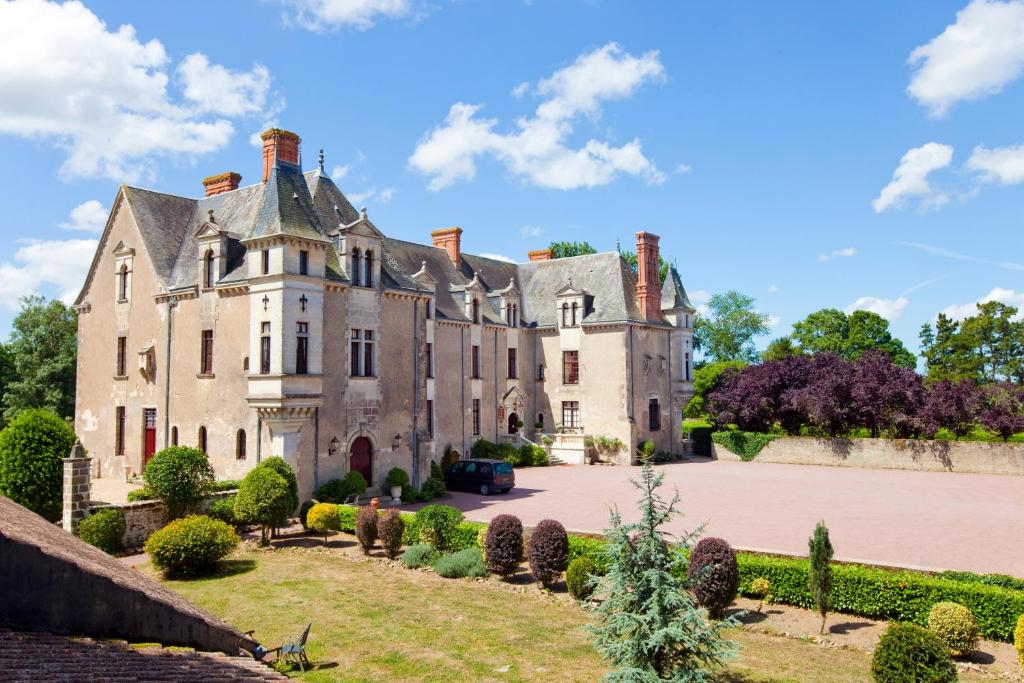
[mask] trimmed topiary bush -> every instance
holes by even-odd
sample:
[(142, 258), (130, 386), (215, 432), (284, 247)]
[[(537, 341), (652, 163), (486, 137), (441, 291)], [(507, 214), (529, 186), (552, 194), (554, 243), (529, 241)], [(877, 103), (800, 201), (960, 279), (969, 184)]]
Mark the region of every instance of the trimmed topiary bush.
[(764, 602), (767, 598), (771, 589), (771, 585), (769, 581), (761, 576), (752, 580), (750, 586), (750, 593), (759, 599), (759, 604), (756, 612), (760, 612), (763, 606)]
[(317, 493), (317, 499), (324, 502), (342, 503), (353, 495), (361, 495), (366, 490), (367, 486), (365, 479), (361, 473), (353, 470), (348, 472), (342, 479), (334, 479), (321, 486)]
[(308, 514), (310, 509), (320, 502), (314, 499), (310, 499), (303, 502), (299, 509), (299, 520), (305, 532), (309, 530), (307, 522)]
[(447, 578), (480, 577), (487, 575), (487, 570), (480, 552), (477, 548), (467, 548), (456, 553), (439, 557), (433, 564), (433, 568), (438, 575)]
[(872, 676), (877, 683), (951, 683), (957, 680), (956, 668), (941, 640), (933, 633), (916, 625), (904, 623), (892, 623), (883, 634), (874, 653), (872, 661)]
[(699, 604), (707, 609), (712, 618), (721, 618), (725, 608), (735, 599), (739, 586), (739, 573), (735, 553), (729, 544), (721, 538), (707, 537), (700, 540), (692, 551), (687, 570), (687, 574), (691, 591)]
[(377, 520), (377, 533), (388, 558), (393, 559), (397, 557), (401, 549), (405, 530), (405, 523), (400, 513), (392, 508), (385, 511)]
[(295, 512), (299, 505), (297, 478), (291, 466), (281, 457), (275, 456), (263, 460), (257, 467), (269, 468), (273, 470), (283, 477), (287, 483), (290, 495), (289, 500), (289, 508), (288, 515), (290, 516)]
[(377, 539), (377, 524), (378, 520), (376, 511), (370, 506), (359, 506), (356, 516), (355, 531), (357, 539), (364, 554), (368, 554), (373, 547)]
[(529, 566), (535, 578), (545, 587), (550, 587), (559, 577), (566, 568), (568, 563), (568, 540), (566, 532), (561, 523), (551, 519), (545, 519), (538, 523), (530, 536), (528, 552)]
[(155, 565), (170, 577), (191, 577), (210, 573), (216, 569), (218, 562), (238, 547), (239, 539), (233, 528), (223, 522), (204, 516), (189, 516), (174, 521), (152, 534), (145, 544), (145, 549)]
[(19, 412), (0, 434), (0, 494), (51, 521), (60, 519), (62, 508), (62, 488), (63, 466), (61, 460), (69, 456), (71, 448), (75, 442), (75, 434), (67, 423), (50, 411), (39, 409), (29, 409)]
[(415, 513), (414, 524), (418, 534), (417, 538), (420, 542), (434, 546), (439, 552), (444, 553), (453, 548), (459, 525), (463, 518), (462, 512), (455, 508), (444, 505), (428, 505)]
[(589, 557), (580, 557), (569, 562), (566, 572), (566, 582), (568, 591), (573, 598), (580, 601), (585, 601), (592, 595), (594, 587), (592, 579), (596, 572), (596, 565)]
[(437, 551), (432, 545), (420, 543), (411, 546), (402, 554), (401, 559), (404, 565), (409, 568), (417, 568), (429, 566), (437, 559), (438, 555)]
[(516, 516), (502, 514), (495, 517), (487, 527), (485, 544), (486, 546), (487, 570), (504, 578), (515, 574), (523, 557), (523, 527), (521, 522)]
[(234, 526), (236, 522), (234, 511), (235, 500), (236, 496), (230, 496), (230, 497), (218, 499), (211, 502), (206, 511), (207, 516), (224, 522)]
[(969, 654), (976, 648), (979, 638), (978, 627), (972, 612), (966, 607), (957, 603), (945, 601), (935, 604), (929, 612), (928, 621), (928, 629), (935, 634), (942, 640), (951, 656), (959, 657)]
[(404, 488), (410, 485), (410, 479), (408, 473), (403, 469), (396, 467), (389, 470), (384, 482), (388, 488), (395, 487), (400, 487)]
[(146, 466), (143, 477), (147, 488), (163, 503), (170, 517), (175, 518), (191, 512), (196, 508), (214, 479), (214, 472), (207, 455), (197, 448), (181, 446), (169, 446), (155, 454)]
[(111, 555), (119, 551), (124, 547), (122, 542), (126, 529), (126, 524), (123, 511), (116, 508), (105, 508), (97, 511), (87, 517), (80, 522), (76, 531), (77, 535), (84, 541)]
[(309, 530), (324, 536), (324, 545), (326, 545), (328, 533), (333, 530), (339, 530), (341, 522), (339, 514), (339, 506), (332, 503), (315, 503), (308, 511), (306, 518), (306, 525)]
[(249, 472), (243, 480), (235, 500), (235, 516), (240, 523), (261, 525), (261, 545), (267, 545), (269, 541), (268, 530), (284, 525), (293, 510), (292, 503), (293, 498), (287, 480), (271, 467), (257, 467)]
[(137, 502), (142, 501), (157, 500), (158, 496), (150, 489), (144, 486), (143, 488), (132, 490), (127, 493), (127, 502)]

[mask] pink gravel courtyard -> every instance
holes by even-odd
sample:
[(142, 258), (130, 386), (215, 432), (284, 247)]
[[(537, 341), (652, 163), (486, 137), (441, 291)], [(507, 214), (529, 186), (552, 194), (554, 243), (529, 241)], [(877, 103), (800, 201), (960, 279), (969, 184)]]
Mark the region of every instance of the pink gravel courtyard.
[[(656, 466), (665, 474), (664, 494), (678, 487), (683, 515), (670, 530), (690, 529), (705, 522), (705, 534), (723, 537), (736, 547), (792, 554), (806, 554), (808, 538), (816, 522), (823, 519), (828, 524), (837, 559), (927, 569), (951, 569), (1024, 575), (1024, 477), (757, 463), (693, 461)], [(636, 491), (628, 480), (639, 476), (640, 468), (590, 465), (516, 469), (516, 487), (510, 494), (486, 496), (456, 491), (445, 503), (461, 508), (470, 520), (486, 522), (500, 513), (516, 514), (529, 526), (547, 517), (559, 520), (571, 531), (601, 532), (608, 523), (608, 507), (616, 504), (627, 520), (635, 519)]]

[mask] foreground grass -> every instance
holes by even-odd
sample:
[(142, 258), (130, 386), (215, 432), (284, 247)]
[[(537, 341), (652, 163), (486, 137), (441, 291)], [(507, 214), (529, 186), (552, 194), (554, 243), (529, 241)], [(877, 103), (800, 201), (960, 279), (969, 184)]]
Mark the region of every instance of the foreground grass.
[[(256, 629), (256, 638), (268, 648), (294, 636), (309, 622), (313, 623), (307, 651), (317, 670), (305, 673), (287, 672), (308, 681), (597, 681), (608, 668), (592, 648), (585, 629), (587, 614), (570, 601), (549, 597), (530, 587), (519, 593), (497, 581), (445, 580), (429, 572), (413, 571), (352, 558), (338, 551), (280, 549), (263, 552), (239, 553), (218, 576), (200, 580), (166, 582), (169, 586), (242, 630)], [(735, 682), (812, 681), (827, 683), (870, 682), (870, 656), (859, 651), (824, 647), (798, 640), (738, 629), (728, 635), (744, 647), (740, 658), (719, 680)], [(967, 675), (962, 681), (985, 680)]]

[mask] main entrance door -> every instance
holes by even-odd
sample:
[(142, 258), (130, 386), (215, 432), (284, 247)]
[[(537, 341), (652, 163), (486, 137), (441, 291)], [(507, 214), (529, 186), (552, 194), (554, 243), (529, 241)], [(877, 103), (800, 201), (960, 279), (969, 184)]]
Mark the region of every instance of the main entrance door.
[(518, 431), (518, 423), (519, 419), (517, 414), (514, 412), (509, 415), (508, 422), (508, 429), (507, 433), (514, 436)]
[(145, 466), (153, 456), (156, 450), (156, 408), (145, 408), (143, 417), (144, 429), (144, 459), (143, 466)]
[(350, 454), (350, 470), (360, 472), (363, 476), (368, 486), (372, 486), (372, 445), (369, 439), (365, 437), (358, 437), (352, 444)]

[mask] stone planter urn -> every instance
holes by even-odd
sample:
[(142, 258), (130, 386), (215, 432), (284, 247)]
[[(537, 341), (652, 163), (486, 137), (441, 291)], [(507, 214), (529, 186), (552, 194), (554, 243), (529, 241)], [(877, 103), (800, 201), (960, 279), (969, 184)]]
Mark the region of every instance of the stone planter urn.
[(370, 502), (370, 506), (373, 511), (377, 513), (378, 507), (379, 509), (380, 502), (379, 498), (373, 497)]
[(397, 500), (401, 499), (402, 490), (402, 486), (390, 486), (390, 493), (393, 499)]

